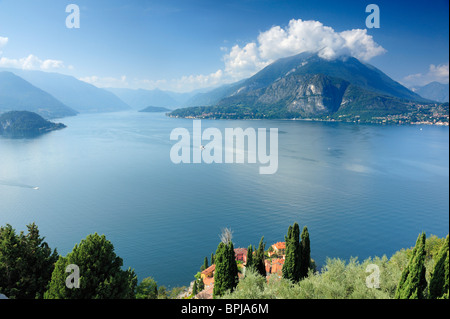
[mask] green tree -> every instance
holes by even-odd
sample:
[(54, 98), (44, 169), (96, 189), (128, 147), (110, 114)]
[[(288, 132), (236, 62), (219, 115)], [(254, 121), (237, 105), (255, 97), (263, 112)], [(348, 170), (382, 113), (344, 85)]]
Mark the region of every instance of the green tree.
[(283, 265), (282, 272), (283, 278), (290, 280), (294, 283), (297, 283), (300, 279), (300, 267), (301, 257), (300, 244), (299, 240), (300, 236), (299, 226), (298, 223), (294, 223), (293, 226), (289, 226), (287, 236), (285, 236), (286, 249), (285, 256), (285, 261)]
[(198, 280), (198, 291), (200, 292), (204, 290), (205, 286), (203, 280), (204, 279), (200, 277)]
[(407, 267), (403, 270), (395, 295), (395, 299), (424, 299), (424, 292), (427, 287), (425, 261), (426, 253), (425, 251), (426, 235), (423, 231), (418, 237)]
[(247, 270), (254, 267), (253, 252), (253, 248), (250, 244), (247, 250), (247, 259), (246, 266)]
[(212, 266), (215, 262), (214, 257), (214, 253), (211, 253), (210, 262), (211, 260), (211, 264)]
[(442, 298), (449, 298), (449, 236), (447, 235), (444, 243), (438, 255), (438, 260), (435, 266), (430, 280), (429, 289), (429, 298), (435, 299)]
[(231, 241), (227, 243), (221, 242), (219, 243), (215, 256), (215, 262), (214, 283), (213, 296), (215, 297), (222, 296), (225, 292), (234, 290), (238, 283), (238, 272), (235, 257), (234, 251), (234, 247)]
[(311, 258), (310, 239), (308, 229), (306, 226), (303, 229), (301, 236), (300, 249), (300, 257), (299, 255), (300, 260), (299, 264), (300, 268), (299, 274), (300, 276), (300, 280), (307, 277), (308, 276), (308, 272), (310, 268)]
[(264, 252), (265, 250), (264, 235), (260, 240), (258, 248), (255, 252), (255, 254), (253, 262), (254, 268), (257, 273), (264, 277), (266, 276), (265, 261), (265, 256)]
[(238, 266), (234, 249), (234, 245), (231, 241), (228, 247), (228, 260), (230, 267), (231, 271), (231, 275), (234, 281), (234, 285), (233, 289), (235, 288), (238, 283), (239, 279), (238, 275), (239, 273)]
[(136, 299), (157, 299), (158, 297), (158, 288), (157, 283), (153, 278), (149, 277), (147, 277), (142, 280), (139, 284), (136, 289)]
[(0, 293), (4, 294), (12, 299), (38, 299), (42, 298), (50, 280), (53, 269), (58, 256), (56, 249), (52, 251), (44, 240), (40, 235), (37, 225), (33, 223), (27, 226), (28, 232), (17, 234), (10, 224), (0, 228)]
[[(73, 248), (73, 250), (65, 257), (60, 257), (56, 263), (52, 276), (49, 288), (44, 297), (47, 299), (134, 299), (137, 282), (137, 278), (133, 269), (122, 270), (123, 260), (115, 254), (113, 245), (104, 235), (100, 236), (96, 233), (88, 236)], [(66, 269), (68, 265), (75, 265), (79, 267), (80, 276), (79, 283), (80, 287), (69, 289), (66, 285), (66, 278), (68, 275)]]
[(207, 256), (206, 258), (205, 256), (204, 263), (201, 267), (201, 271), (202, 271), (208, 268), (209, 267), (208, 262)]

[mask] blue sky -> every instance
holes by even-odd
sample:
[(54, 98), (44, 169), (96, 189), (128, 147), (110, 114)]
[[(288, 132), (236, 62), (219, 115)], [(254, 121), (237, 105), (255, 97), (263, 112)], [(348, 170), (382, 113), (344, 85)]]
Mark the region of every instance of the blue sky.
[[(115, 0), (58, 0), (0, 0), (0, 66), (42, 70), (69, 74), (101, 87), (157, 88), (178, 91), (184, 91), (223, 84), (249, 76), (276, 59), (308, 49), (321, 48), (330, 44), (328, 58), (349, 53), (379, 68), (397, 81), (409, 86), (425, 84), (434, 80), (448, 83), (449, 39), (449, 1), (371, 1), (233, 0), (166, 0), (162, 1), (140, 0), (123, 1)], [(365, 23), (367, 15), (364, 8), (372, 2), (380, 6), (380, 29), (367, 29)], [(73, 3), (80, 7), (80, 29), (66, 29), (66, 6)]]

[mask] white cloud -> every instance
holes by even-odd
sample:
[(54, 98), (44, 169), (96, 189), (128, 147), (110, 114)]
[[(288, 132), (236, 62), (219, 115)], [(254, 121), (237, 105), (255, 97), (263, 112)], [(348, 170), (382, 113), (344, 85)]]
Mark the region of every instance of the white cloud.
[[(320, 56), (326, 59), (333, 59), (343, 55), (350, 55), (366, 62), (375, 56), (385, 53), (385, 49), (375, 42), (365, 29), (354, 29), (341, 32), (337, 32), (332, 28), (314, 20), (307, 21), (292, 19), (286, 27), (274, 26), (258, 35), (256, 40), (242, 45), (235, 45), (230, 48), (223, 46), (219, 49), (223, 52), (223, 67), (209, 74), (199, 75), (189, 75), (174, 79), (151, 80), (143, 79), (128, 79), (124, 76), (119, 78), (111, 77), (89, 76), (79, 79), (100, 87), (122, 87), (151, 89), (156, 88), (180, 91), (184, 91), (215, 86), (236, 81), (253, 75), (277, 59), (305, 52), (319, 52)], [(0, 65), (26, 69), (54, 70), (65, 68), (71, 70), (72, 66), (66, 67), (62, 61), (54, 60), (42, 60), (33, 55), (20, 59), (0, 58)], [(9, 39), (0, 37), (0, 48), (6, 44)]]
[[(17, 59), (15, 58), (0, 57), (0, 67), (6, 67), (22, 69), (27, 70), (41, 70), (45, 71), (60, 70), (66, 68), (63, 61), (58, 60), (50, 59), (43, 60), (32, 54), (30, 54), (26, 57)], [(9, 39), (6, 37), (0, 37), (0, 49), (7, 44)], [(69, 66), (68, 69), (73, 69), (73, 66)], [(3, 53), (0, 51), (0, 55)]]
[(372, 36), (368, 35), (366, 29), (352, 29), (354, 30), (344, 31), (338, 34), (345, 40), (345, 43), (341, 50), (344, 55), (346, 50), (348, 50), (350, 55), (354, 57), (364, 61), (368, 61), (376, 56), (383, 54), (387, 51), (381, 46), (374, 41)]
[(229, 53), (224, 56), (225, 67), (225, 71), (226, 75), (236, 79), (241, 79), (245, 77), (249, 76), (257, 72), (269, 64), (269, 62), (261, 59), (257, 44), (253, 42), (246, 44), (242, 49), (237, 45), (234, 46)]
[(208, 75), (196, 75), (184, 76), (179, 79), (175, 79), (171, 81), (173, 88), (177, 90), (185, 90), (189, 91), (197, 88), (201, 88), (214, 86), (220, 84), (222, 81), (223, 75), (223, 71), (219, 69), (215, 72)]
[(266, 31), (260, 33), (256, 40), (242, 45), (235, 45), (230, 48), (222, 46), (220, 50), (224, 53), (223, 58), (224, 66), (220, 69), (207, 75), (190, 75), (175, 79), (165, 80), (148, 80), (136, 79), (126, 82), (121, 79), (115, 78), (88, 77), (81, 79), (100, 87), (124, 87), (152, 89), (156, 88), (179, 91), (188, 91), (201, 88), (211, 87), (233, 82), (253, 75), (277, 59), (290, 56), (304, 52), (319, 52), (320, 56), (326, 59), (333, 59), (343, 55), (350, 55), (366, 62), (375, 56), (385, 53), (385, 49), (375, 42), (371, 36), (367, 34), (367, 30), (357, 29), (337, 32), (332, 28), (324, 25), (318, 21), (307, 21), (292, 19), (286, 28), (275, 26)]
[(443, 83), (449, 83), (449, 64), (448, 62), (445, 64), (435, 65), (431, 64), (427, 72), (423, 73), (412, 74), (405, 77), (402, 82), (408, 87), (421, 86), (425, 85), (431, 82), (435, 81)]
[(0, 67), (8, 67), (21, 69), (28, 70), (39, 70), (48, 71), (64, 69), (65, 67), (64, 62), (59, 60), (55, 60), (49, 59), (43, 60), (31, 54), (24, 58), (16, 59), (12, 59), (4, 57), (0, 57)]
[(275, 26), (266, 31), (260, 33), (256, 40), (240, 46), (235, 44), (231, 49), (222, 46), (220, 50), (224, 53), (223, 59), (224, 67), (208, 75), (192, 75), (157, 83), (159, 81), (147, 81), (148, 88), (157, 85), (163, 85), (164, 89), (185, 91), (233, 82), (253, 75), (271, 63), (278, 59), (298, 54), (304, 52), (318, 52), (321, 57), (327, 59), (333, 59), (343, 55), (350, 55), (364, 61), (366, 61), (387, 51), (375, 42), (371, 36), (367, 34), (367, 30), (356, 29), (338, 32), (318, 21), (306, 21), (292, 19), (286, 28)]
[(6, 45), (8, 41), (8, 38), (6, 37), (1, 37), (0, 35), (0, 48)]
[(224, 56), (225, 68), (226, 74), (234, 78), (241, 78), (252, 75), (277, 59), (305, 52), (319, 52), (319, 56), (326, 59), (333, 59), (343, 55), (348, 55), (353, 56), (363, 61), (367, 61), (374, 57), (386, 52), (386, 50), (374, 41), (372, 36), (368, 35), (366, 29), (354, 29), (341, 32), (336, 32), (332, 27), (324, 26), (321, 22), (312, 20), (308, 21), (292, 19), (286, 28), (275, 26), (266, 31), (260, 33), (256, 42), (248, 43), (241, 47), (237, 45), (233, 47), (229, 53)]
[(2, 53), (1, 48), (5, 46), (8, 42), (8, 38), (6, 37), (1, 37), (0, 35), (0, 56)]
[(125, 75), (124, 75), (119, 78), (109, 77), (90, 76), (84, 77), (79, 78), (79, 80), (83, 81), (98, 87), (101, 88), (111, 87), (116, 88), (122, 88), (130, 86)]
[(159, 80), (137, 79), (138, 78), (129, 79), (125, 76), (118, 77), (110, 77), (88, 76), (79, 78), (79, 80), (86, 82), (101, 88), (129, 88), (134, 89), (141, 88), (150, 90), (158, 88), (159, 89), (186, 92), (201, 88), (215, 86), (223, 83), (222, 82), (223, 70), (219, 70), (208, 75), (192, 75), (186, 76), (176, 79), (167, 80), (165, 79)]

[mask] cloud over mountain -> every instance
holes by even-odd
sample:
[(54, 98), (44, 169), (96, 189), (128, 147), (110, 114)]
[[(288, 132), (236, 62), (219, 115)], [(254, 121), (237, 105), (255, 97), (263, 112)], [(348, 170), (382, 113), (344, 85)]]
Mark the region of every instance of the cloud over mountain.
[(233, 46), (229, 53), (224, 56), (225, 68), (225, 74), (235, 78), (241, 78), (252, 75), (277, 59), (305, 52), (319, 52), (320, 57), (330, 60), (343, 55), (347, 55), (352, 56), (360, 60), (367, 61), (374, 57), (386, 52), (386, 50), (374, 41), (372, 36), (368, 35), (366, 29), (356, 29), (337, 32), (332, 28), (324, 25), (321, 22), (312, 20), (306, 21), (293, 19), (289, 23), (287, 27), (274, 26), (268, 30), (260, 33), (256, 41), (241, 46), (237, 45)]
[(351, 56), (363, 61), (367, 61), (386, 52), (384, 48), (375, 42), (372, 36), (367, 34), (367, 29), (355, 29), (337, 32), (332, 28), (314, 20), (305, 21), (301, 19), (292, 19), (286, 27), (274, 26), (258, 35), (256, 40), (242, 45), (235, 45), (230, 48), (222, 47), (221, 50), (225, 52), (223, 58), (223, 67), (209, 74), (192, 74), (173, 79), (167, 79), (155, 81), (134, 79), (125, 83), (123, 79), (115, 78), (85, 77), (80, 80), (102, 87), (143, 87), (147, 89), (157, 88), (179, 91), (187, 91), (230, 83), (252, 76), (276, 60), (306, 52), (319, 52), (319, 56), (328, 60), (334, 59), (344, 55)]
[(260, 33), (255, 41), (240, 45), (235, 45), (229, 49), (222, 46), (221, 50), (226, 52), (223, 57), (224, 67), (208, 75), (191, 75), (166, 82), (172, 84), (173, 88), (184, 87), (196, 88), (234, 82), (251, 76), (278, 59), (299, 54), (305, 52), (319, 52), (319, 56), (328, 60), (334, 59), (344, 55), (351, 56), (363, 61), (367, 61), (386, 52), (384, 48), (375, 42), (372, 36), (367, 34), (367, 29), (355, 29), (337, 32), (333, 28), (324, 25), (320, 22), (312, 20), (292, 19), (286, 27), (274, 26), (267, 30)]

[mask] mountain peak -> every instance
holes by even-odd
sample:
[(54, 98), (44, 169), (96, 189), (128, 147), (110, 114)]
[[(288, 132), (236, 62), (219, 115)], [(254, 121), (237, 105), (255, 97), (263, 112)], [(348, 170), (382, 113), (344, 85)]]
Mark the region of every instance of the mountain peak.
[(374, 66), (360, 61), (355, 57), (342, 55), (334, 59), (327, 59), (322, 57), (316, 52), (305, 52), (297, 55), (277, 60), (246, 80), (230, 86), (223, 90), (210, 91), (214, 94), (221, 93), (222, 95), (209, 109), (199, 108), (190, 113), (189, 111), (173, 112), (173, 116), (182, 116), (186, 114), (195, 116), (199, 113), (228, 118), (228, 112), (230, 117), (257, 118), (278, 118), (336, 116), (356, 116), (367, 118), (408, 112), (409, 108), (415, 103), (431, 103), (425, 99), (393, 80)]

